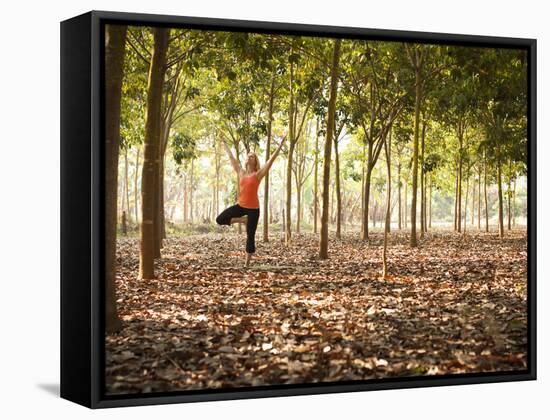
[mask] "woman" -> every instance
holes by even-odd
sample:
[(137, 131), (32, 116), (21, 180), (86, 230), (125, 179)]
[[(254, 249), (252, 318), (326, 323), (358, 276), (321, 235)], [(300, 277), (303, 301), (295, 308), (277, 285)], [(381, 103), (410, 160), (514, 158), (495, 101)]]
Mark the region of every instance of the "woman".
[(258, 190), (259, 184), (263, 177), (267, 174), (284, 143), (287, 135), (284, 135), (277, 149), (264, 166), (260, 168), (260, 164), (256, 154), (252, 152), (248, 153), (244, 171), (239, 163), (233, 156), (223, 137), (222, 143), (228, 155), (234, 170), (238, 173), (240, 190), (237, 204), (226, 209), (216, 217), (216, 222), (220, 225), (230, 225), (234, 223), (241, 223), (246, 224), (247, 235), (246, 248), (246, 257), (244, 267), (248, 267), (252, 255), (255, 251), (255, 234), (259, 218), (259, 207)]

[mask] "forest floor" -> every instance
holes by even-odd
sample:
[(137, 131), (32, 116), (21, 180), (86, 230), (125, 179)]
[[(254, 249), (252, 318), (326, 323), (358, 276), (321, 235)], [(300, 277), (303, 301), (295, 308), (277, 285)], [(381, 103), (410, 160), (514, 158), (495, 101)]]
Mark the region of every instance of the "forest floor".
[(249, 269), (243, 269), (245, 234), (238, 236), (232, 227), (223, 232), (167, 239), (156, 266), (157, 280), (137, 280), (139, 261), (139, 239), (120, 238), (117, 247), (117, 277), (118, 309), (125, 327), (122, 331), (106, 336), (106, 394), (134, 393), (375, 379), (379, 378), (524, 370), (527, 364), (527, 237), (525, 228), (507, 231), (503, 240), (495, 232), (483, 233), (470, 229), (465, 236), (451, 231), (433, 230), (420, 240), (418, 249), (408, 247), (409, 232), (392, 232), (388, 256), (390, 277), (380, 278), (383, 232), (373, 231), (368, 244), (361, 242), (357, 233), (344, 235), (341, 240), (330, 239), (328, 260), (318, 260), (318, 236), (310, 233), (294, 234), (291, 248), (284, 247), (279, 231), (271, 236), (269, 244), (261, 242), (262, 234), (258, 230), (256, 255)]

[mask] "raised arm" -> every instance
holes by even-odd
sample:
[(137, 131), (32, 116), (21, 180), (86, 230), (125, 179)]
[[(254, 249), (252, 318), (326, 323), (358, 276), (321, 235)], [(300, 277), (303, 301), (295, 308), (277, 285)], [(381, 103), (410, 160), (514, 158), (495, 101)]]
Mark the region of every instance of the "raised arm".
[(243, 171), (243, 170), (238, 161), (235, 159), (226, 143), (224, 138), (222, 136), (222, 140), (221, 142), (228, 156), (235, 171), (236, 171), (240, 176)]
[(278, 147), (274, 153), (272, 154), (270, 158), (265, 164), (258, 172), (256, 177), (260, 180), (268, 173), (273, 163), (280, 151), (286, 139), (286, 134), (285, 134), (282, 139)]

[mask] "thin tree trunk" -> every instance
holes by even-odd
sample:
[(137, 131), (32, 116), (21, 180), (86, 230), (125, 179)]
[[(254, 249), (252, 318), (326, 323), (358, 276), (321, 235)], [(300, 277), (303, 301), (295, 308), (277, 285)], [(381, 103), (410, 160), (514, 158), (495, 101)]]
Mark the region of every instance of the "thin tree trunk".
[(467, 224), (467, 219), (468, 201), (469, 181), (469, 177), (470, 176), (466, 175), (466, 190), (464, 208), (464, 217), (463, 230), (463, 234), (466, 234)]
[[(267, 163), (270, 157), (270, 149), (272, 133), (273, 110), (275, 82), (276, 73), (273, 70), (270, 89), (269, 104), (268, 115), (267, 138), (265, 161)], [(264, 188), (263, 217), (263, 241), (267, 243), (269, 240), (269, 214), (270, 216), (269, 207), (269, 172), (265, 175)]]
[(365, 199), (364, 195), (365, 191), (366, 169), (365, 171), (366, 149), (366, 144), (364, 141), (363, 144), (362, 167), (361, 184), (361, 211), (360, 215), (361, 225), (361, 232), (364, 232), (365, 229), (364, 224), (364, 216), (365, 210), (364, 205)]
[(412, 188), (411, 213), (411, 224), (410, 247), (417, 247), (416, 224), (417, 205), (418, 175), (418, 155), (420, 108), (420, 103), (421, 89), (420, 68), (417, 66), (415, 73), (416, 80), (415, 89), (415, 118), (413, 151)]
[(219, 139), (216, 139), (216, 146), (215, 163), (216, 177), (215, 184), (216, 182), (215, 189), (215, 215), (218, 215), (220, 212), (219, 200), (220, 180), (221, 159), (220, 152), (220, 146)]
[(183, 213), (183, 222), (187, 224), (188, 218), (188, 209), (189, 205), (188, 200), (188, 176), (187, 171), (184, 175), (184, 192)]
[(510, 162), (508, 166), (509, 168), (509, 172), (510, 174), (508, 180), (508, 192), (507, 190), (508, 196), (508, 230), (512, 230), (512, 158), (508, 161)]
[(316, 121), (315, 144), (315, 150), (314, 173), (314, 218), (313, 223), (314, 221), (314, 233), (317, 234), (318, 212), (318, 170), (319, 140), (319, 120), (317, 117)]
[(106, 71), (105, 86), (106, 99), (105, 106), (105, 248), (105, 326), (107, 334), (118, 331), (123, 327), (118, 315), (116, 297), (116, 250), (118, 170), (120, 135), (121, 96), (127, 26), (123, 25), (107, 25), (105, 27), (105, 67)]
[(516, 224), (516, 178), (514, 178), (514, 183), (512, 199), (512, 223), (514, 227)]
[[(397, 170), (398, 188), (398, 229), (401, 230), (402, 228), (402, 212), (401, 193), (402, 186), (401, 183), (401, 164), (402, 163), (398, 162)], [(399, 156), (398, 154), (398, 158), (399, 160)]]
[(125, 237), (126, 236), (128, 231), (127, 226), (127, 219), (126, 212), (127, 211), (123, 210), (122, 215), (122, 233)]
[(485, 232), (489, 232), (489, 219), (488, 206), (487, 185), (487, 165), (486, 152), (484, 152), (484, 193), (485, 215)]
[(478, 163), (478, 212), (478, 230), (481, 230), (481, 163)]
[(330, 207), (329, 220), (331, 225), (334, 225), (335, 221), (335, 198), (334, 200), (335, 194), (335, 181), (333, 178), (332, 181), (331, 193), (330, 202)]
[(365, 180), (364, 193), (364, 202), (363, 207), (364, 211), (363, 216), (363, 229), (361, 233), (361, 239), (364, 241), (368, 241), (369, 237), (369, 209), (370, 193), (370, 189), (372, 170), (373, 169), (371, 163), (373, 158), (372, 155), (372, 148), (370, 143), (368, 146), (367, 163)]
[(432, 195), (433, 181), (432, 176), (431, 174), (429, 178), (430, 180), (429, 186), (430, 184), (429, 193), (429, 227), (431, 230), (432, 224)]
[(387, 247), (389, 239), (390, 231), (389, 227), (391, 219), (391, 159), (391, 130), (390, 128), (389, 138), (384, 139), (384, 146), (386, 155), (387, 169), (387, 181), (386, 204), (385, 226), (384, 233), (383, 260), (383, 270), (382, 274), (383, 278), (387, 278), (388, 274), (387, 253)]
[(499, 154), (499, 150), (497, 148), (497, 172), (498, 194), (498, 200), (499, 212), (498, 216), (499, 220), (499, 237), (502, 238), (504, 237), (503, 210), (503, 201), (502, 184), (501, 163)]
[(458, 202), (457, 215), (457, 230), (460, 234), (461, 230), (461, 226), (462, 204), (462, 167), (463, 163), (462, 156), (462, 144), (463, 146), (462, 137), (462, 131), (460, 131), (459, 137), (460, 147), (459, 151), (458, 186), (457, 198)]
[(336, 136), (334, 138), (335, 164), (335, 178), (336, 200), (336, 238), (341, 240), (341, 202), (342, 200), (340, 188), (340, 168), (339, 163), (338, 140)]
[(408, 214), (409, 216), (408, 207), (408, 182), (405, 182), (404, 201), (404, 228), (407, 229), (408, 227)]
[(471, 211), (470, 215), (471, 221), (471, 225), (474, 226), (475, 224), (475, 197), (476, 199), (475, 190), (475, 178), (472, 174), (471, 180), (472, 178), (472, 184), (471, 191), (472, 189)]
[(458, 204), (458, 177), (459, 179), (458, 172), (458, 161), (456, 165), (455, 186), (455, 190), (454, 211), (454, 231), (458, 231), (458, 225), (457, 221), (458, 217), (457, 218)]
[(156, 214), (155, 209), (155, 187), (157, 186), (155, 174), (156, 167), (155, 162), (159, 155), (161, 108), (162, 93), (164, 79), (169, 30), (165, 28), (159, 27), (154, 29), (154, 44), (149, 73), (147, 93), (147, 112), (145, 132), (144, 160), (142, 178), (142, 214), (140, 260), (139, 277), (143, 279), (154, 279), (154, 257), (155, 235), (154, 226)]
[(299, 184), (300, 182), (296, 176), (296, 182), (297, 186), (296, 190), (297, 200), (296, 223), (296, 233), (300, 233), (301, 213), (301, 188)]
[(129, 201), (130, 195), (129, 190), (129, 186), (128, 165), (128, 147), (126, 147), (125, 150), (125, 192), (126, 206), (127, 222), (131, 222), (131, 217)]
[(163, 247), (163, 241), (166, 237), (165, 220), (165, 214), (164, 199), (165, 195), (164, 172), (164, 158), (162, 153), (159, 160), (159, 210), (158, 214), (159, 218), (159, 238), (158, 236), (159, 249)]
[(329, 194), (330, 166), (331, 158), (332, 137), (334, 133), (336, 103), (338, 76), (338, 70), (340, 53), (341, 39), (339, 38), (334, 41), (334, 47), (331, 72), (330, 93), (327, 117), (327, 124), (324, 159), (323, 190), (323, 201), (321, 227), (319, 257), (322, 259), (328, 259), (328, 220), (329, 202), (328, 204)]
[(287, 164), (286, 185), (286, 215), (285, 232), (285, 244), (290, 246), (291, 238), (291, 215), (292, 181), (291, 183), (292, 175), (293, 154), (295, 145), (295, 138), (294, 115), (295, 111), (293, 82), (294, 84), (294, 62), (291, 62), (290, 66), (289, 91), (290, 89), (289, 102), (289, 148)]
[(421, 184), (420, 188), (421, 192), (421, 212), (420, 216), (421, 226), (420, 238), (424, 238), (425, 226), (425, 178), (424, 163), (425, 141), (425, 134), (426, 126), (424, 112), (422, 112), (422, 123), (421, 146), (421, 155), (420, 162), (421, 160), (420, 171), (420, 176)]
[(193, 202), (194, 176), (194, 159), (191, 159), (190, 173), (189, 178), (189, 219), (192, 224), (194, 220)]
[(135, 217), (136, 225), (139, 225), (138, 199), (139, 194), (138, 193), (138, 177), (139, 167), (140, 153), (140, 149), (139, 145), (135, 147), (137, 148), (136, 156), (136, 160), (134, 178), (134, 203)]

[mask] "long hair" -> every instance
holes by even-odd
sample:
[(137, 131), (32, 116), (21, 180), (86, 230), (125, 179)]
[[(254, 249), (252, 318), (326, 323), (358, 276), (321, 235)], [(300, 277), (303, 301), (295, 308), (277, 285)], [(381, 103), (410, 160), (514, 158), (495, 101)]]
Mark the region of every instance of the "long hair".
[[(251, 152), (247, 154), (247, 158), (248, 160), (248, 155), (251, 154), (254, 156), (255, 160), (255, 168), (250, 168), (255, 172), (257, 172), (260, 168), (260, 163), (257, 155), (255, 152)], [(248, 165), (248, 162), (246, 162), (246, 165)]]

